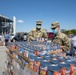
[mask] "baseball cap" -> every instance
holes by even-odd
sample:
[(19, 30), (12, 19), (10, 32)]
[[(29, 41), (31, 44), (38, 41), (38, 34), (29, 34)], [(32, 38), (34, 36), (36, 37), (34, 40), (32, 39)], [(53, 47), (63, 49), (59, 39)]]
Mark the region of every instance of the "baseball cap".
[(37, 20), (36, 23), (36, 25), (41, 25), (42, 23), (42, 21), (41, 20)]
[(59, 22), (57, 20), (55, 23), (54, 21), (51, 25), (51, 29), (53, 28), (57, 28), (55, 27), (60, 26)]

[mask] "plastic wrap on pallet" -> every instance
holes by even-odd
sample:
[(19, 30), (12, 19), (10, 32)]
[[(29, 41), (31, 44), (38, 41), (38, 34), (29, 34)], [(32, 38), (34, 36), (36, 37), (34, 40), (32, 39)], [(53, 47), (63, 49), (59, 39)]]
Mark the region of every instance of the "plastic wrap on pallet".
[[(10, 51), (10, 49), (9, 50), (8, 52), (11, 54), (12, 59), (10, 59), (9, 58), (11, 57), (9, 56), (8, 55), (8, 59), (11, 60), (10, 62), (13, 64), (10, 66), (11, 71), (12, 70), (14, 71), (12, 72), (16, 75), (26, 75), (24, 74), (29, 75), (39, 75), (37, 74), (43, 75), (41, 74), (46, 75), (52, 75), (58, 73), (56, 74), (61, 74), (62, 71), (62, 74), (65, 69), (66, 73), (65, 71), (66, 75), (72, 73), (70, 74), (74, 74), (76, 71), (76, 57), (68, 56), (67, 57), (65, 52), (63, 53), (50, 54), (50, 51), (56, 50), (60, 50), (60, 46), (57, 44), (52, 44), (51, 42), (47, 42), (43, 41), (45, 42), (35, 41), (37, 40), (33, 41), (29, 42), (30, 41), (22, 42), (18, 42), (10, 43), (8, 48), (10, 48), (11, 44), (12, 45), (16, 47), (14, 47), (12, 48), (17, 49), (16, 51), (14, 50)], [(55, 72), (56, 71), (58, 72)]]

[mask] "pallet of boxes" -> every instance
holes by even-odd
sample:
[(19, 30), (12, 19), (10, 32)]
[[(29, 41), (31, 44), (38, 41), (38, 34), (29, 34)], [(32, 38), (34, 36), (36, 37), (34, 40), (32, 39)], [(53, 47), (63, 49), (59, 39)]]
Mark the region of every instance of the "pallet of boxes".
[(0, 46), (4, 46), (4, 42), (2, 41), (0, 41)]
[(21, 47), (15, 44), (11, 44), (8, 46), (8, 50), (6, 51), (7, 55), (7, 63), (6, 61), (7, 65), (7, 69), (8, 75), (38, 75), (38, 72), (33, 70), (30, 65), (31, 63), (29, 58), (27, 57), (26, 56), (26, 52), (22, 53), (22, 50), (19, 49), (23, 49)]
[(65, 53), (59, 53), (55, 54), (51, 51), (55, 50), (59, 50), (59, 45), (53, 44), (50, 43), (52, 42), (42, 42), (34, 41), (30, 42), (26, 41), (27, 42), (19, 42), (9, 43), (8, 46), (8, 50), (6, 51), (7, 53), (7, 71), (9, 74), (10, 75), (76, 75), (76, 58), (71, 56), (66, 56)]
[(4, 39), (0, 34), (0, 46), (4, 46), (4, 42), (5, 44)]

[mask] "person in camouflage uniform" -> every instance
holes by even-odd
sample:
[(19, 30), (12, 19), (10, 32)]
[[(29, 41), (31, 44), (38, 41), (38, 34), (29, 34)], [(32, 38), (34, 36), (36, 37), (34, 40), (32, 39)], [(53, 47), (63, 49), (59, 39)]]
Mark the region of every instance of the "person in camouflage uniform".
[(71, 47), (69, 39), (66, 34), (62, 33), (60, 30), (60, 26), (59, 22), (53, 22), (51, 25), (52, 32), (54, 33), (54, 37), (52, 39), (52, 43), (57, 44), (59, 44), (61, 49), (60, 48), (60, 52), (67, 52), (65, 51), (70, 50), (70, 46)]
[(28, 36), (28, 40), (35, 40), (37, 38), (45, 38), (47, 41), (47, 34), (45, 30), (41, 28), (42, 23), (43, 22), (39, 20), (37, 21), (36, 22), (36, 28), (31, 30)]

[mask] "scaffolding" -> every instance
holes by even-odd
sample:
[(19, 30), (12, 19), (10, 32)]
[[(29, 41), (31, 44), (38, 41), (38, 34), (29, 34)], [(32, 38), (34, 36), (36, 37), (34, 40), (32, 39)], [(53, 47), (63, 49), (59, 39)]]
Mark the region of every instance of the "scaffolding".
[(13, 33), (13, 20), (10, 19), (6, 16), (2, 14), (0, 14), (0, 34), (3, 35), (5, 33), (3, 32), (7, 32), (10, 33), (8, 34)]

